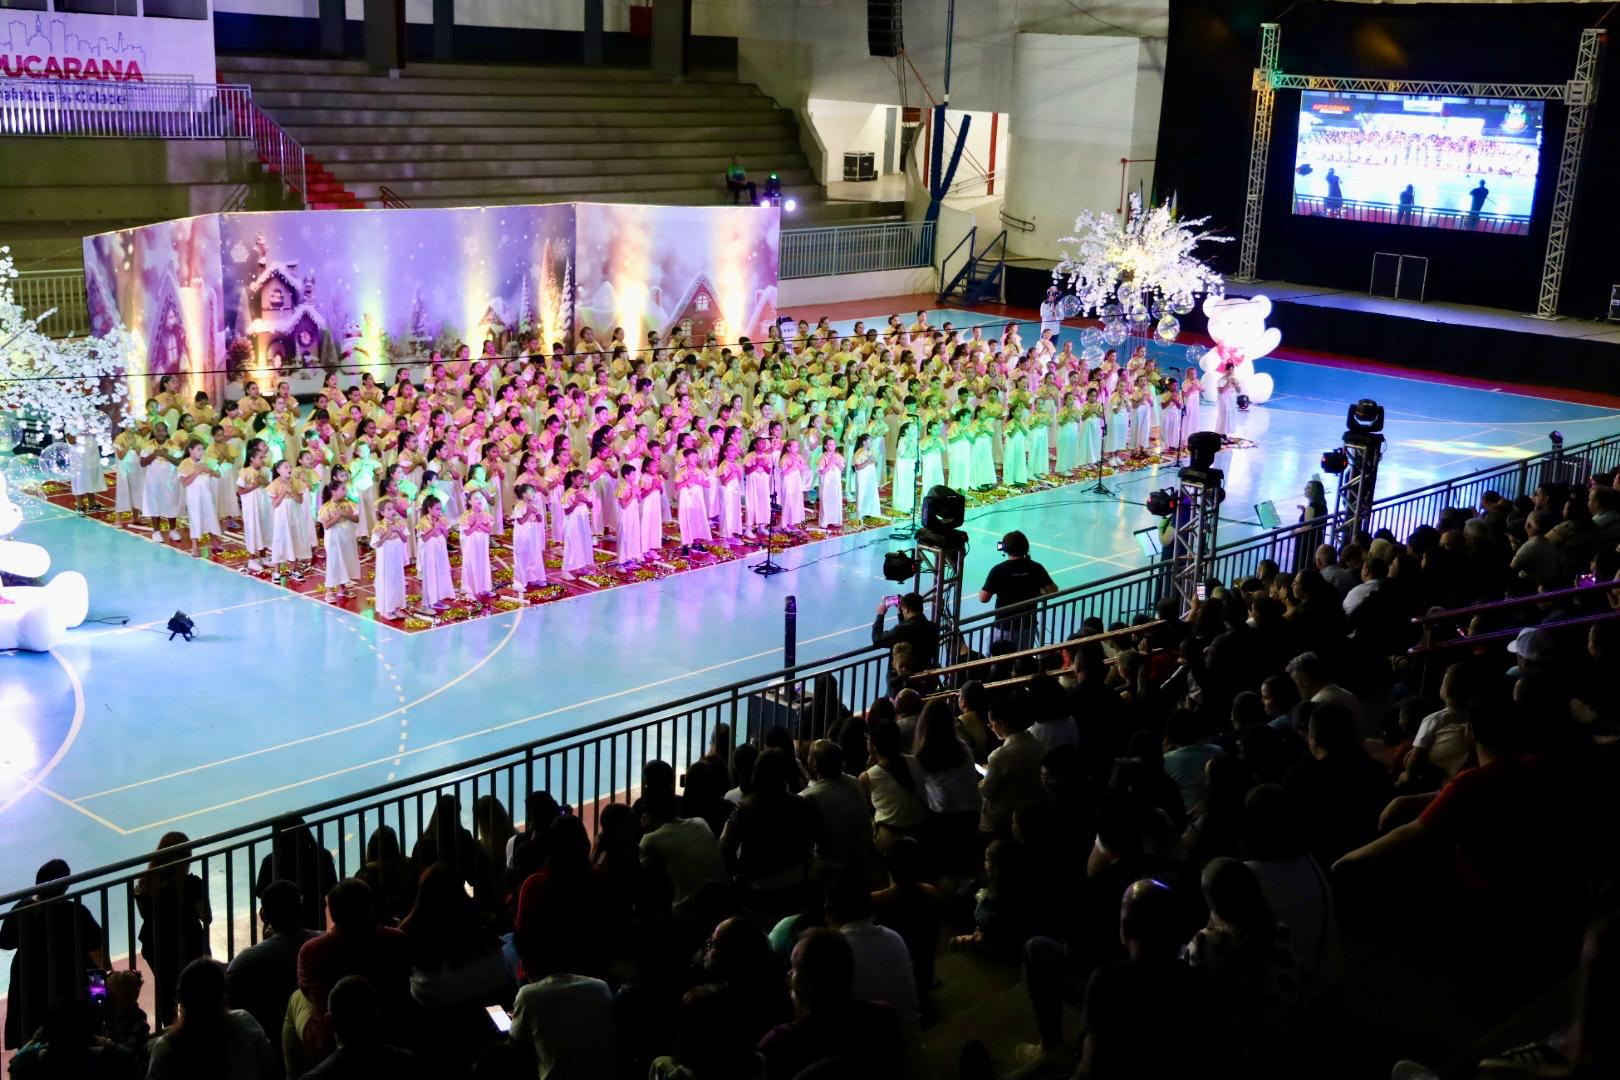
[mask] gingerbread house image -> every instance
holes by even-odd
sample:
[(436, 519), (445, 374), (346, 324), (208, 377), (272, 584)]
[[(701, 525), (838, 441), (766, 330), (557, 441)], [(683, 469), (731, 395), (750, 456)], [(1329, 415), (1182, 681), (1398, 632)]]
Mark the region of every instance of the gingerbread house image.
[(319, 355), (323, 335), (327, 328), (324, 318), (314, 305), (315, 276), (312, 270), (298, 281), (296, 260), (273, 262), (261, 259), (259, 272), (248, 286), (247, 296), (249, 319), (244, 332), (252, 340), (255, 354), (262, 360), (278, 359), (286, 363), (300, 356)]
[(509, 307), (504, 298), (497, 296), (489, 301), (477, 325), (478, 338), (481, 342), (493, 343), (497, 353), (504, 353), (511, 333), (517, 328), (510, 314)]
[(665, 336), (673, 330), (679, 330), (688, 340), (700, 341), (709, 333), (723, 334), (727, 323), (717, 292), (706, 274), (698, 273), (671, 312), (662, 329)]

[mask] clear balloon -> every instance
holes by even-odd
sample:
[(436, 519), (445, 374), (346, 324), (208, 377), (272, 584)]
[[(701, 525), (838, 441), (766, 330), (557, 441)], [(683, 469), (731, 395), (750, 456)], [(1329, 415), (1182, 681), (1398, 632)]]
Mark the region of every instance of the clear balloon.
[(21, 429), (16, 417), (8, 413), (0, 413), (0, 452), (9, 452), (16, 446), (21, 434)]
[(1098, 363), (1103, 359), (1104, 353), (1104, 349), (1099, 339), (1099, 343), (1087, 345), (1083, 347), (1080, 355), (1086, 363), (1094, 365)]
[(66, 480), (75, 474), (80, 458), (80, 447), (63, 442), (53, 442), (43, 450), (39, 456), (39, 464), (49, 478), (59, 480)]
[(1193, 345), (1188, 345), (1186, 351), (1186, 363), (1190, 366), (1197, 367), (1201, 365), (1204, 355), (1208, 350), (1201, 346)]
[(1083, 353), (1086, 349), (1096, 348), (1100, 354), (1104, 341), (1104, 335), (1099, 329), (1088, 327), (1080, 331), (1080, 342)]
[(46, 475), (40, 464), (38, 455), (30, 453), (16, 455), (4, 461), (4, 469), (8, 484), (12, 491), (38, 491), (46, 480)]
[(1165, 314), (1158, 321), (1156, 328), (1156, 336), (1159, 341), (1166, 344), (1173, 343), (1179, 335), (1180, 329), (1179, 320), (1173, 315)]
[(1121, 283), (1118, 288), (1115, 295), (1122, 306), (1128, 307), (1139, 300), (1138, 291), (1128, 283)]
[(1083, 307), (1078, 297), (1073, 294), (1069, 294), (1062, 297), (1059, 301), (1059, 313), (1061, 318), (1066, 319), (1076, 318), (1082, 313)]
[(1105, 341), (1111, 346), (1119, 346), (1127, 336), (1127, 329), (1125, 323), (1118, 319), (1109, 319), (1104, 323), (1102, 334)]
[(1188, 314), (1193, 310), (1194, 304), (1190, 296), (1181, 295), (1170, 298), (1169, 309), (1174, 315), (1183, 316)]

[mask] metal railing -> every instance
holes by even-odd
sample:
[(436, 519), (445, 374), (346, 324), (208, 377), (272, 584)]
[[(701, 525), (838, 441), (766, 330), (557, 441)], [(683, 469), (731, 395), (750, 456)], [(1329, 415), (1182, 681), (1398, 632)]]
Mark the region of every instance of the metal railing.
[(1529, 232), (1530, 216), (1416, 206), (1408, 207), (1381, 202), (1345, 199), (1332, 200), (1326, 197), (1295, 194), (1294, 199), (1294, 214), (1304, 216), (1330, 217), (1363, 222), (1409, 225), (1500, 234), (1525, 235)]
[(917, 221), (782, 230), (778, 271), (781, 279), (789, 279), (926, 267), (932, 264), (935, 230), (935, 222)]
[[(474, 829), (481, 800), (496, 798), (518, 818), (529, 792), (545, 789), (593, 821), (605, 803), (634, 797), (643, 765), (654, 759), (670, 762), (681, 776), (712, 747), (722, 765), (735, 745), (778, 723), (802, 738), (818, 737), (888, 690), (888, 651), (869, 647), (783, 669), (309, 806), (296, 813), (309, 842), (290, 844), (285, 814), (192, 841), (178, 859), (202, 880), (219, 917), (208, 930), (213, 953), (227, 958), (258, 939), (254, 896), (261, 877), (289, 877), (315, 890), (325, 877), (352, 875), (365, 864), (368, 839), (385, 825), (407, 852), (427, 833), (436, 808), (454, 798), (456, 821)], [(1405, 535), (1454, 506), (1474, 506), (1487, 489), (1515, 498), (1547, 479), (1587, 475), (1620, 465), (1620, 434), (1445, 481), (1375, 502), (1371, 527)], [(72, 903), (81, 902), (99, 925), (96, 942), (82, 940), (90, 931), (76, 920), (74, 933), (86, 948), (97, 947), (114, 963), (136, 964), (132, 947), (143, 919), (137, 885), (147, 872), (146, 855), (63, 878), (61, 894), (35, 910), (38, 917), (70, 917)], [(1059, 592), (1026, 605), (1045, 643), (1078, 637), (1085, 618), (1127, 622), (1152, 609), (1168, 587), (1167, 563), (1157, 563)], [(1253, 573), (1267, 557), (1291, 566), (1300, 546), (1331, 534), (1336, 519), (1332, 516), (1268, 532), (1218, 550), (1212, 575), (1227, 581)], [(1007, 613), (970, 616), (939, 659), (946, 664), (988, 654)], [(0, 910), (27, 898), (35, 889), (0, 896)], [(493, 904), (492, 884), (474, 885), (479, 901)]]
[(205, 139), (251, 139), (261, 160), (300, 198), (307, 193), (305, 155), (302, 146), (254, 103), (250, 86), (158, 80), (109, 84), (62, 79), (0, 78), (0, 135), (114, 138)]
[(40, 331), (49, 337), (56, 338), (88, 334), (90, 328), (87, 308), (84, 271), (77, 269), (24, 271), (9, 283), (14, 297), (26, 315), (36, 317), (43, 312), (51, 312), (38, 323)]

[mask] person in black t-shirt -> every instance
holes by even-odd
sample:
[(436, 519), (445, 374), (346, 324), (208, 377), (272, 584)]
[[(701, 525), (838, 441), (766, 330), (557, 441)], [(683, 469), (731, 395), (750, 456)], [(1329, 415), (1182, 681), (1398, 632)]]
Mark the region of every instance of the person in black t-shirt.
[(1029, 558), (1029, 541), (1023, 533), (1015, 530), (1006, 534), (999, 545), (1006, 558), (991, 569), (979, 594), (980, 603), (995, 601), (997, 618), (996, 638), (1012, 641), (1017, 649), (1027, 649), (1038, 643), (1040, 626), (1034, 607), (1018, 608), (1020, 604), (1057, 592), (1057, 587), (1044, 567)]

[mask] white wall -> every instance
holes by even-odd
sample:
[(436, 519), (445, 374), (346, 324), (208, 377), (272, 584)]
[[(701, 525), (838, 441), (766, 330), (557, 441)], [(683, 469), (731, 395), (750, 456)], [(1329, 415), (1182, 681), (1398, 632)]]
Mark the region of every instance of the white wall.
[(823, 182), (842, 180), (843, 155), (848, 152), (870, 152), (874, 154), (878, 169), (882, 170), (882, 155), (884, 140), (884, 108), (869, 103), (851, 102), (814, 98), (808, 100), (801, 116), (814, 130), (821, 154), (820, 162), (812, 160), (811, 165)]
[(802, 307), (875, 297), (901, 296), (937, 292), (937, 277), (933, 267), (785, 280), (778, 285), (778, 310), (796, 316), (801, 314), (793, 310), (795, 306)]
[[(1116, 212), (1119, 201), (1121, 160), (1154, 157), (1162, 91), (1162, 42), (1145, 42), (1130, 38), (1025, 33), (1017, 35), (1014, 66), (1018, 77), (1010, 127), (1015, 161), (1031, 165), (1011, 168), (1006, 193), (1007, 214), (1034, 222), (1034, 232), (1012, 232), (1008, 240), (1015, 253), (1044, 258), (1057, 258), (1057, 239), (1070, 234), (1079, 211)], [(1151, 162), (1131, 167), (1127, 177), (1133, 191), (1139, 180), (1152, 192)]]

